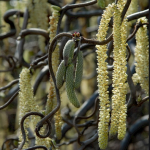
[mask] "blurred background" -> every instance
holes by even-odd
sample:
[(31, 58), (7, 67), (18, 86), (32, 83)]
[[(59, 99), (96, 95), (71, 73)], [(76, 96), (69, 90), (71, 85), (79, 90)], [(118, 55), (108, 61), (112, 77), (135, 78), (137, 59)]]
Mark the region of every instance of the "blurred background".
[[(97, 75), (96, 71), (97, 63), (95, 49), (95, 47), (91, 47), (86, 49), (84, 55), (84, 62), (83, 79), (81, 83), (81, 87), (76, 90), (77, 95), (80, 102), (83, 103), (91, 97), (93, 93), (97, 90), (97, 81), (96, 79)], [(62, 20), (60, 32), (66, 31), (71, 33), (79, 31), (84, 37), (91, 39), (96, 39), (96, 36), (101, 16), (96, 15), (89, 17), (85, 17), (71, 18), (65, 15)], [(18, 97), (16, 97), (11, 104), (7, 107), (1, 110), (0, 111), (0, 150), (2, 145), (7, 138), (17, 137), (18, 129), (18, 108), (17, 110), (18, 102)], [(16, 52), (17, 44), (17, 38), (21, 30), (23, 22), (23, 17), (16, 14), (12, 15), (14, 16), (10, 16), (10, 20), (14, 23), (16, 30), (16, 34), (12, 36), (6, 38), (0, 39), (0, 56), (14, 56)], [(31, 63), (35, 59), (40, 57), (44, 55), (47, 51), (48, 44), (47, 44), (44, 52), (40, 50), (39, 41), (37, 35), (29, 35), (25, 37), (23, 58), (27, 63)], [(27, 0), (0, 0), (0, 36), (5, 33), (10, 31), (10, 25), (4, 21), (3, 17), (6, 12), (11, 9), (16, 9), (24, 12), (26, 7)], [(24, 67), (18, 63), (11, 71), (5, 71), (11, 68), (11, 66), (4, 57), (0, 57), (0, 88), (6, 85), (12, 81), (19, 78), (19, 74)], [(128, 150), (148, 150), (149, 144), (148, 140), (149, 128), (147, 124), (139, 129), (131, 139)], [(149, 100), (138, 107), (133, 106), (128, 112), (127, 115), (127, 128), (129, 128), (136, 123), (137, 120), (149, 113)], [(38, 87), (36, 94), (37, 103), (41, 109), (45, 109), (46, 102), (49, 88), (49, 72), (47, 72), (41, 81)], [(73, 117), (75, 112), (79, 109), (73, 107), (68, 101), (67, 96), (65, 90), (65, 86), (63, 86), (62, 100), (61, 109), (62, 116), (67, 118), (67, 111), (69, 111), (69, 117)], [(18, 83), (9, 88), (5, 90), (0, 90), (0, 106), (7, 102), (18, 88)], [(134, 38), (128, 42), (132, 52), (130, 57), (129, 62), (131, 69), (133, 68), (132, 73), (136, 72), (135, 71), (134, 66), (134, 51), (136, 43)], [(115, 138), (110, 140), (108, 146), (106, 150), (119, 150), (122, 142)], [(137, 8), (131, 12), (136, 12), (148, 9), (149, 0), (136, 0), (138, 4)], [(82, 11), (87, 12), (91, 10), (104, 10), (100, 8), (95, 3), (94, 5), (81, 8), (78, 8), (71, 10), (73, 13), (82, 12)], [(85, 140), (91, 136), (90, 133), (96, 130), (98, 126), (92, 126), (86, 130), (85, 134), (81, 140)], [(62, 141), (66, 141), (72, 138), (77, 135), (75, 129), (71, 129)], [(32, 78), (32, 85), (34, 86), (36, 80), (39, 74), (43, 67), (40, 67), (34, 71)], [(79, 146), (77, 142), (74, 142), (73, 144), (61, 147), (61, 150), (69, 149), (74, 150)], [(128, 35), (131, 34), (133, 30), (137, 20), (132, 20), (128, 25)], [(85, 149), (87, 150), (98, 149), (98, 145), (97, 140)], [(59, 0), (59, 4), (62, 6), (72, 2), (71, 0)], [(48, 9), (47, 18), (52, 14), (51, 8), (49, 3), (47, 3), (47, 11)], [(143, 98), (145, 95), (143, 91), (139, 88), (136, 94), (141, 96)], [(98, 115), (98, 111), (93, 117), (88, 120), (96, 120)], [(35, 28), (29, 20), (27, 28)], [(106, 0), (106, 6), (111, 3), (115, 0)], [(93, 110), (93, 106), (86, 114), (87, 115), (91, 114)], [(111, 26), (108, 31), (108, 35), (113, 31)], [(110, 70), (109, 74), (110, 80), (110, 84), (111, 82), (112, 73)], [(78, 123), (83, 123), (89, 119), (83, 119)], [(8, 150), (11, 149), (8, 141), (8, 147), (4, 147)], [(86, 2), (82, 0), (78, 0), (77, 3)], [(13, 144), (17, 146), (17, 142)]]

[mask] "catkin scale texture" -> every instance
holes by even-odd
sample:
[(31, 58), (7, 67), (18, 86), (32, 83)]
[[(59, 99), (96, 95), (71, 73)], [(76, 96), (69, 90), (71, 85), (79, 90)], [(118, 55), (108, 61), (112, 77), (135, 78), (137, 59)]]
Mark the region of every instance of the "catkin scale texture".
[[(136, 60), (135, 66), (136, 66), (135, 68), (137, 75), (139, 79), (139, 82), (142, 88), (142, 90), (143, 88), (148, 96), (149, 94), (149, 43), (147, 33), (147, 26), (145, 25), (142, 27), (140, 27), (136, 34), (136, 39), (135, 56), (135, 62)], [(137, 20), (139, 21), (137, 22), (146, 23), (148, 22), (146, 18), (144, 17), (143, 17)]]
[[(59, 16), (59, 12), (57, 11), (55, 12), (54, 10), (52, 13), (52, 16), (48, 17), (50, 18), (50, 23), (49, 21), (50, 27), (50, 33), (49, 35), (50, 39), (49, 43), (51, 43), (56, 34), (57, 27)], [(47, 114), (55, 107), (54, 103), (56, 100), (56, 95), (53, 81), (52, 80), (51, 78), (50, 80), (50, 86), (49, 93), (47, 101), (46, 110), (46, 114)], [(56, 76), (56, 72), (59, 64), (59, 47), (57, 44), (56, 47), (52, 55), (52, 64), (54, 73)]]
[(123, 9), (119, 7), (121, 7), (121, 2), (120, 5), (115, 5), (114, 14), (114, 24), (113, 28), (114, 46), (113, 54), (114, 56), (114, 61), (113, 66), (114, 64), (113, 81), (113, 85), (112, 83), (113, 88), (112, 105), (111, 122), (110, 135), (115, 135), (118, 131), (118, 139), (121, 140), (124, 138), (126, 131), (126, 108), (127, 110), (126, 103), (127, 85), (126, 80), (127, 82), (127, 77), (126, 70), (127, 72), (126, 63), (127, 65), (126, 58), (126, 51), (127, 31), (126, 25), (128, 20), (124, 19), (121, 25), (121, 11), (119, 10)]
[(56, 73), (56, 84), (58, 89), (60, 89), (62, 87), (64, 80), (65, 73), (66, 71), (66, 67), (63, 59), (60, 64)]
[[(98, 122), (98, 141), (100, 149), (106, 149), (108, 142), (108, 125), (110, 116), (109, 111), (110, 113), (110, 105), (108, 91), (107, 92), (108, 86), (108, 78), (107, 65), (107, 61), (106, 63), (107, 56), (106, 51), (107, 53), (107, 45), (96, 45), (97, 51), (96, 50), (98, 63), (97, 62), (98, 67), (97, 69), (98, 77), (97, 75), (98, 88), (100, 103), (99, 124)], [(105, 40), (107, 34), (108, 26), (111, 17), (112, 17), (114, 9), (114, 4), (110, 5), (107, 6), (106, 9), (103, 14), (102, 17), (98, 31), (97, 35), (97, 39), (100, 41)]]
[(80, 51), (79, 50), (77, 61), (76, 69), (75, 82), (75, 88), (79, 88), (81, 83), (83, 71), (83, 53)]
[(119, 51), (121, 47), (121, 18), (121, 14), (116, 4), (114, 7), (114, 23), (113, 27), (114, 47), (113, 53), (114, 57), (114, 61), (113, 66), (114, 64), (113, 79), (113, 88), (112, 105), (112, 109), (111, 122), (110, 135), (115, 135), (117, 133), (118, 129), (119, 114), (120, 102), (119, 104), (120, 96), (120, 91), (118, 87), (119, 87), (119, 82), (120, 84), (119, 78), (120, 80), (120, 74), (121, 70), (120, 65), (119, 66), (120, 60)]
[[(33, 96), (33, 89), (31, 85), (31, 78), (30, 71), (26, 68), (22, 70), (20, 74), (19, 83), (20, 90), (19, 93), (19, 125), (20, 123), (22, 118), (26, 113), (30, 112), (32, 108)], [(28, 133), (28, 131), (30, 119), (28, 118), (27, 118), (24, 123), (25, 130), (26, 136)], [(28, 143), (26, 142), (23, 148), (27, 148), (28, 147)], [(22, 134), (20, 134), (19, 139), (19, 141), (22, 141)], [(27, 136), (27, 140), (28, 142), (28, 138)]]
[(80, 104), (76, 96), (74, 88), (74, 66), (75, 65), (71, 64), (67, 67), (66, 74), (66, 90), (68, 98), (73, 105), (78, 108), (80, 107)]

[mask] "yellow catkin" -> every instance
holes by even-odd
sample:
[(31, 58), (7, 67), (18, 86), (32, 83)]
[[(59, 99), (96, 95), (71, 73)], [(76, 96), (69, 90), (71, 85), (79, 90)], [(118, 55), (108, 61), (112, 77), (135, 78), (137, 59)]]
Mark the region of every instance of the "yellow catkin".
[[(31, 78), (30, 71), (27, 69), (23, 69), (20, 75), (19, 83), (20, 87), (19, 98), (19, 125), (21, 120), (21, 119), (27, 112), (34, 111), (39, 111), (39, 106), (37, 105), (35, 97), (33, 95), (33, 89), (31, 83)], [(24, 124), (26, 135), (26, 141), (27, 141), (23, 147), (25, 149), (29, 147), (28, 140), (28, 133), (27, 129), (31, 123), (32, 120), (34, 130), (37, 124), (40, 120), (41, 118), (38, 116), (31, 116), (31, 120), (28, 118), (27, 117)], [(43, 139), (36, 136), (36, 133), (35, 135), (35, 144), (38, 145), (43, 145), (47, 147), (48, 148), (50, 147), (50, 143), (51, 139), (49, 138), (45, 138)], [(40, 132), (42, 134), (44, 134), (44, 128), (42, 128)], [(19, 140), (22, 141), (22, 135), (20, 134)]]
[[(19, 93), (19, 125), (20, 123), (22, 118), (26, 113), (30, 112), (33, 100), (33, 90), (31, 84), (31, 78), (30, 71), (27, 69), (23, 69), (20, 74), (19, 83), (20, 90)], [(26, 135), (28, 135), (27, 127), (28, 129), (29, 127), (29, 125), (30, 119), (28, 118), (27, 117), (24, 123), (24, 124)], [(27, 138), (26, 141), (27, 141), (24, 146), (23, 148), (27, 148), (28, 146), (28, 136), (25, 137)], [(22, 140), (22, 134), (20, 134), (19, 139), (20, 143)]]
[(56, 96), (54, 88), (54, 84), (51, 78), (50, 80), (50, 85), (49, 92), (47, 100), (46, 108), (46, 112), (45, 113), (47, 114), (52, 111), (53, 107), (53, 102), (55, 99), (55, 94)]
[[(108, 125), (110, 117), (110, 113), (109, 115), (110, 109), (110, 105), (108, 91), (107, 92), (108, 86), (108, 76), (106, 58), (107, 60), (107, 53), (106, 55), (107, 49), (107, 45), (96, 45), (97, 51), (98, 68), (97, 69), (98, 77), (97, 75), (98, 89), (100, 101), (100, 111), (99, 115), (98, 134), (98, 138), (99, 146), (101, 149), (105, 149), (107, 147), (108, 141)], [(112, 15), (113, 15), (113, 11), (114, 3), (112, 5), (108, 5), (105, 10), (102, 16), (102, 17), (98, 31), (97, 38), (100, 41), (105, 40), (107, 34), (108, 26), (110, 20)]]
[[(47, 114), (52, 111), (52, 110), (54, 107), (53, 102), (57, 101), (56, 100), (56, 97), (54, 84), (51, 78), (50, 81), (50, 86), (49, 93), (47, 101), (46, 110), (46, 114)], [(55, 12), (55, 10), (52, 14), (52, 16), (50, 18), (50, 30), (49, 28), (50, 32), (50, 36), (49, 34), (50, 39), (50, 43), (51, 43), (56, 34), (57, 27), (59, 16), (59, 12)], [(57, 45), (54, 52), (53, 51), (52, 58), (52, 64), (54, 73), (56, 76), (56, 72), (59, 64), (59, 49), (58, 45)]]
[(119, 114), (120, 118), (119, 116), (118, 130), (118, 139), (121, 140), (125, 137), (126, 131), (126, 120), (127, 106), (126, 104), (122, 105), (122, 107), (121, 105)]
[(122, 12), (127, 0), (118, 0), (117, 7), (118, 7), (120, 12)]
[[(57, 103), (56, 95), (55, 90), (54, 84), (51, 78), (50, 83), (50, 90), (47, 102), (46, 109), (46, 113), (48, 113), (54, 109), (56, 107)], [(50, 43), (51, 43), (56, 34), (58, 21), (59, 17), (59, 11), (58, 11), (54, 9), (53, 8), (52, 16), (50, 18), (50, 30), (49, 28), (50, 32)], [(55, 131), (57, 139), (60, 139), (61, 137), (61, 131), (62, 121), (61, 114), (60, 110), (58, 110), (55, 115), (54, 117), (55, 121)], [(59, 65), (59, 48), (58, 44), (57, 44), (55, 49), (52, 55), (52, 62), (53, 70), (56, 77), (56, 75), (57, 69)], [(60, 93), (61, 95), (61, 90)]]
[[(148, 96), (149, 94), (149, 44), (148, 37), (147, 32), (148, 34), (147, 27), (145, 24), (144, 26), (140, 27), (137, 32), (136, 35), (136, 42), (135, 55), (135, 59), (136, 63), (135, 64), (136, 68), (135, 69), (138, 76), (139, 82), (142, 88), (142, 90), (143, 88)], [(145, 23), (147, 23), (147, 19), (144, 17), (139, 19), (138, 18), (138, 22)]]
[(132, 77), (133, 82), (136, 86), (139, 82), (140, 84), (140, 78), (138, 74), (136, 73), (134, 73)]
[(122, 12), (121, 4), (118, 4), (121, 6), (115, 5), (114, 20), (113, 30), (114, 42), (114, 49), (113, 53), (114, 57), (114, 61), (113, 84), (113, 88), (112, 105), (111, 122), (110, 135), (115, 135), (118, 131), (118, 139), (122, 140), (125, 135), (126, 131), (126, 113), (127, 109), (126, 104), (127, 84), (125, 82), (127, 81), (127, 77), (126, 70), (127, 72), (126, 63), (126, 52), (127, 28), (127, 21), (128, 20), (124, 19), (121, 25), (121, 10)]
[(126, 72), (127, 70), (126, 63), (127, 65), (126, 58), (126, 47), (127, 43), (126, 45), (127, 35), (127, 21), (128, 20), (124, 19), (121, 26), (121, 48), (119, 52), (120, 58), (120, 101), (121, 103), (119, 112), (119, 116), (118, 131), (118, 139), (122, 140), (124, 137), (126, 133), (126, 114), (127, 110), (126, 101), (127, 88), (128, 84), (124, 82), (128, 81), (127, 80), (127, 76)]
[(119, 71), (120, 71), (118, 67), (120, 59), (119, 58), (119, 51), (121, 47), (121, 37), (120, 39), (121, 35), (121, 14), (118, 7), (115, 4), (114, 19), (113, 29), (114, 45), (113, 55), (114, 57), (114, 61), (113, 66), (114, 64), (113, 81), (113, 88), (112, 105), (111, 122), (110, 135), (115, 135), (117, 133), (118, 127), (118, 121), (119, 117), (118, 112), (120, 108), (119, 109), (120, 103), (119, 105), (120, 101), (120, 88), (119, 90), (118, 86), (120, 82), (119, 80), (120, 78)]
[(57, 139), (61, 139), (62, 135), (61, 128), (63, 123), (62, 120), (60, 109), (56, 112), (56, 113), (54, 117), (55, 117), (55, 130)]

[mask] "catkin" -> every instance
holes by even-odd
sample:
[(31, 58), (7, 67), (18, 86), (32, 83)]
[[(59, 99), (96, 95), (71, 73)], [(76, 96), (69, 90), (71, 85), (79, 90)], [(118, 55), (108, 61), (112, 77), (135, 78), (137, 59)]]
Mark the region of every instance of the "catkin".
[[(20, 125), (21, 120), (24, 115), (29, 112), (30, 112), (32, 106), (33, 98), (33, 89), (31, 85), (31, 78), (30, 71), (26, 68), (22, 70), (19, 77), (20, 77), (19, 80), (19, 85), (20, 89), (19, 94), (19, 125)], [(31, 119), (27, 118), (26, 119), (24, 122), (24, 126), (26, 135), (28, 135), (28, 131), (27, 130), (29, 127), (30, 120)], [(29, 139), (28, 140), (28, 136), (25, 137), (27, 138), (24, 146), (22, 147), (24, 148), (28, 148), (28, 143), (27, 143)], [(20, 143), (22, 140), (22, 134), (20, 134), (19, 139)]]
[[(108, 125), (110, 117), (110, 113), (109, 115), (110, 109), (110, 105), (108, 91), (107, 92), (108, 86), (108, 80), (107, 63), (106, 61), (107, 57), (107, 53), (106, 55), (107, 49), (107, 45), (96, 45), (97, 51), (96, 50), (97, 56), (98, 66), (97, 70), (98, 76), (97, 75), (98, 88), (100, 103), (99, 124), (98, 122), (98, 138), (99, 146), (101, 149), (105, 149), (107, 147), (108, 141)], [(112, 5), (108, 5), (108, 7), (106, 7), (106, 9), (103, 14), (102, 17), (98, 31), (97, 35), (97, 39), (100, 41), (106, 40), (105, 39), (107, 34), (108, 26), (110, 20), (113, 14), (114, 8), (114, 2)]]
[(79, 88), (81, 83), (83, 71), (83, 53), (80, 51), (79, 51), (77, 59), (77, 62), (75, 74), (75, 88)]
[[(136, 40), (135, 57), (135, 62), (136, 60), (135, 67), (136, 65), (135, 69), (138, 76), (140, 85), (141, 85), (142, 89), (144, 89), (147, 95), (149, 95), (149, 44), (147, 32), (147, 27), (148, 26), (144, 25), (143, 26), (139, 28), (136, 34)], [(138, 18), (138, 22), (145, 23), (147, 23), (147, 19), (144, 17), (139, 19)]]
[(71, 63), (73, 56), (74, 52), (75, 42), (72, 40), (68, 40), (64, 47), (63, 52), (63, 58), (65, 62), (66, 67), (69, 63)]
[(126, 120), (127, 106), (126, 104), (122, 105), (122, 107), (121, 105), (119, 114), (120, 118), (119, 116), (118, 130), (118, 139), (121, 140), (123, 139), (126, 133)]
[[(48, 137), (46, 138), (42, 138), (38, 137), (34, 132), (35, 138), (35, 145), (43, 145), (47, 147), (47, 150), (51, 145), (51, 141), (52, 139)], [(34, 130), (37, 124), (41, 119), (41, 117), (37, 116), (31, 116), (32, 121)], [(32, 111), (39, 112), (40, 112), (40, 109), (38, 105), (37, 104), (35, 97), (34, 98), (32, 105)], [(41, 128), (40, 130), (40, 134), (46, 134), (44, 133), (45, 129), (45, 128)]]
[(121, 47), (121, 37), (120, 39), (121, 35), (121, 14), (119, 10), (115, 4), (114, 11), (114, 21), (113, 30), (114, 44), (114, 48), (113, 53), (114, 57), (114, 61), (113, 66), (114, 64), (113, 81), (113, 88), (112, 105), (111, 122), (110, 135), (115, 135), (117, 133), (118, 129), (119, 114), (118, 114), (120, 107), (120, 88), (119, 90), (118, 86), (120, 83), (120, 75), (119, 73), (121, 68), (119, 68), (120, 59), (119, 55), (119, 51)]
[(127, 0), (118, 0), (117, 6), (120, 12), (122, 12)]
[[(52, 11), (53, 9), (52, 16), (50, 18), (50, 30), (49, 28), (50, 32), (50, 36), (49, 34), (50, 40), (50, 45), (52, 41), (56, 35), (58, 21), (60, 13), (59, 12), (60, 8), (56, 6), (52, 6)], [(51, 78), (50, 80), (50, 90), (49, 95), (47, 101), (46, 110), (46, 114), (48, 114), (50, 112), (56, 107), (57, 103), (56, 95), (53, 81), (52, 80)], [(55, 114), (54, 116), (55, 122), (55, 131), (57, 139), (60, 139), (61, 137), (61, 128), (62, 124), (61, 113), (59, 109)], [(59, 65), (59, 48), (58, 44), (57, 44), (55, 49), (53, 53), (52, 54), (52, 64), (55, 77), (56, 75), (57, 69)], [(60, 93), (61, 95), (61, 90)]]
[(116, 7), (119, 5), (115, 5), (114, 18), (113, 32), (114, 40), (114, 49), (113, 53), (114, 57), (114, 61), (113, 66), (114, 64), (113, 81), (113, 90), (112, 103), (112, 107), (111, 122), (110, 135), (115, 135), (118, 131), (118, 139), (122, 140), (125, 135), (126, 131), (126, 113), (127, 109), (126, 105), (127, 83), (126, 85), (127, 77), (126, 70), (127, 72), (126, 63), (126, 51), (127, 29), (126, 25), (128, 20), (124, 19), (121, 25), (121, 13), (120, 9), (122, 8)]
[(73, 105), (78, 108), (80, 107), (80, 104), (76, 96), (74, 88), (74, 66), (71, 62), (67, 68), (66, 73), (66, 90), (68, 98)]
[[(39, 107), (36, 103), (35, 97), (33, 95), (33, 89), (31, 83), (31, 78), (30, 71), (27, 69), (23, 69), (20, 75), (19, 83), (20, 87), (19, 98), (19, 125), (21, 120), (21, 119), (27, 112), (34, 111), (36, 112), (39, 111)], [(31, 120), (28, 118), (25, 119), (24, 123), (25, 131), (26, 135), (28, 135), (28, 133), (27, 129), (31, 123), (32, 121), (33, 127), (34, 129), (35, 127), (40, 120), (41, 118), (38, 116), (31, 116)], [(35, 144), (38, 145), (43, 145), (47, 147), (48, 148), (50, 147), (50, 143), (51, 139), (50, 138), (46, 138), (42, 139), (35, 135)], [(25, 136), (27, 137), (26, 142), (24, 146), (22, 147), (25, 149), (29, 147), (29, 144), (27, 143), (29, 139), (28, 140), (28, 136)], [(40, 132), (43, 134), (44, 134), (44, 129), (42, 128)], [(22, 136), (20, 133), (19, 140), (22, 141)]]
[(63, 59), (60, 64), (56, 73), (56, 84), (58, 89), (60, 89), (62, 86), (63, 85), (65, 76), (66, 68), (64, 61)]
[[(50, 80), (50, 87), (47, 101), (46, 108), (46, 114), (47, 114), (52, 111), (52, 110), (55, 106), (54, 103), (56, 100), (56, 95), (53, 80), (52, 82), (52, 77)], [(53, 11), (52, 16), (50, 16), (50, 33), (49, 35), (50, 39), (50, 43), (51, 43), (56, 34), (57, 27), (59, 16), (59, 12), (57, 11)], [(57, 44), (54, 53), (53, 51), (52, 58), (52, 63), (54, 74), (56, 75), (57, 68), (59, 64), (59, 48)]]
[(121, 48), (119, 52), (120, 56), (120, 66), (121, 70), (120, 75), (120, 103), (121, 101), (119, 116), (118, 133), (118, 139), (121, 140), (123, 139), (126, 133), (126, 119), (127, 113), (126, 115), (127, 110), (126, 101), (126, 97), (128, 85), (128, 83), (126, 83), (127, 79), (127, 72), (126, 74), (127, 69), (126, 64), (127, 66), (126, 57), (126, 48), (127, 42), (126, 44), (127, 36), (127, 21), (128, 20), (124, 19), (121, 26)]

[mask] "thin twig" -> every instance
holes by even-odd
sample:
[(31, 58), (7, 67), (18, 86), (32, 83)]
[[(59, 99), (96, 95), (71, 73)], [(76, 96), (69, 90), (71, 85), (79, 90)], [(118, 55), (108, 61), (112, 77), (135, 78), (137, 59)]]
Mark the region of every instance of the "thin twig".
[(132, 0), (127, 0), (127, 1), (122, 12), (121, 17), (121, 22), (122, 22), (127, 11), (130, 5), (131, 1)]
[(85, 148), (86, 147), (90, 144), (94, 142), (96, 139), (97, 141), (98, 135), (97, 131), (91, 138), (83, 142), (82, 143), (82, 144), (79, 150), (84, 150)]
[(132, 137), (142, 129), (145, 129), (143, 128), (149, 125), (149, 122), (148, 117), (149, 115), (145, 115), (147, 116), (144, 116), (136, 121), (129, 129), (126, 134), (124, 138), (121, 143), (120, 150), (127, 150), (128, 147), (130, 143)]
[(30, 150), (41, 149), (48, 150), (46, 146), (41, 146), (43, 145), (39, 146), (36, 146), (30, 147), (24, 150)]
[[(26, 113), (22, 118), (20, 123), (21, 125), (22, 139), (23, 139), (18, 148), (18, 150), (21, 150), (23, 146), (25, 143), (26, 139), (26, 135), (24, 127), (24, 122), (26, 118), (32, 115), (34, 115), (39, 116), (43, 118), (44, 116), (44, 115), (38, 112), (28, 112), (30, 113)], [(48, 133), (47, 131), (46, 135), (40, 135), (38, 131), (37, 133), (37, 127), (35, 130), (37, 136), (41, 138), (45, 138), (49, 136), (50, 134), (51, 125), (49, 121), (47, 119), (46, 123), (47, 121), (48, 129)]]
[[(96, 98), (94, 107), (94, 111), (88, 116), (75, 116), (73, 122), (75, 128), (78, 134), (78, 143), (81, 145), (82, 144), (80, 140), (80, 136), (81, 137), (83, 132), (85, 131), (83, 129), (83, 131), (81, 134), (77, 127), (76, 123), (77, 119), (87, 119), (93, 116), (95, 113), (97, 109), (98, 98)], [(87, 125), (92, 125), (90, 124), (93, 122), (89, 122), (91, 123)], [(89, 126), (85, 127), (87, 128)]]
[(132, 107), (132, 105), (137, 105), (136, 102), (136, 91), (135, 86), (132, 79), (130, 69), (130, 67), (127, 63), (127, 75), (128, 73), (127, 79), (130, 89), (131, 93), (130, 91), (130, 97), (128, 101), (127, 108), (128, 106), (128, 109)]
[(49, 35), (47, 31), (43, 29), (35, 28), (31, 28), (22, 30), (21, 31), (19, 34), (19, 37), (16, 39), (19, 40), (23, 38), (28, 35), (41, 35), (46, 38), (47, 42), (49, 39)]
[(149, 23), (142, 23), (140, 22), (135, 25), (133, 33), (130, 35), (129, 36), (127, 40), (127, 42), (134, 37), (138, 30), (138, 29), (144, 25), (149, 25)]
[[(0, 55), (0, 58), (5, 58), (5, 59), (8, 63), (10, 68), (5, 70), (0, 70), (0, 74), (2, 72), (6, 72), (13, 71), (16, 65), (16, 61), (15, 63), (14, 58), (15, 57), (11, 56)], [(11, 61), (10, 62), (10, 60), (11, 60)]]
[[(20, 139), (16, 138), (8, 138), (3, 142), (2, 146), (2, 150), (5, 150), (5, 143), (8, 143), (6, 142), (11, 141), (12, 145), (14, 142), (12, 141), (18, 141)], [(13, 144), (13, 146), (14, 146), (14, 145)]]
[(57, 31), (57, 35), (59, 33), (60, 27), (61, 22), (64, 15), (66, 11), (70, 9), (82, 7), (91, 5), (96, 3), (97, 1), (98, 0), (94, 0), (92, 1), (83, 3), (75, 4), (71, 4), (65, 5), (65, 6), (61, 8), (60, 14), (61, 14), (58, 22)]
[(6, 103), (4, 105), (0, 106), (0, 110), (6, 107), (15, 99), (19, 92), (19, 89)]
[(16, 33), (16, 29), (14, 24), (13, 21), (10, 20), (10, 17), (16, 14), (19, 14), (21, 18), (22, 16), (23, 18), (23, 15), (24, 13), (18, 10), (14, 9), (9, 9), (11, 10), (6, 11), (3, 17), (5, 22), (9, 24), (10, 26), (10, 31), (9, 32), (0, 34), (0, 40), (2, 40), (8, 37), (14, 36)]
[(145, 102), (148, 100), (149, 100), (149, 96), (144, 97), (140, 102), (139, 102), (137, 106), (139, 107)]
[(52, 66), (52, 52), (54, 51), (53, 47), (59, 38), (63, 37), (64, 36), (71, 37), (73, 36), (69, 33), (61, 33), (57, 35), (56, 35), (54, 39), (52, 41), (49, 47), (48, 52), (48, 59), (49, 71), (54, 83), (56, 93), (57, 103), (56, 107), (47, 115), (43, 118), (42, 118), (40, 122), (37, 123), (36, 129), (37, 133), (38, 133), (38, 132), (45, 122), (52, 117), (53, 117), (53, 116), (57, 111), (60, 107), (60, 103), (61, 104), (59, 91), (56, 85), (56, 81)]
[(19, 82), (19, 79), (17, 79), (10, 82), (10, 83), (5, 86), (0, 88), (0, 91), (5, 90), (8, 88), (9, 88), (15, 84)]
[[(17, 41), (17, 44), (15, 56), (18, 60), (20, 64), (21, 65), (27, 67), (29, 67), (29, 64), (24, 60), (23, 55), (24, 51), (23, 46), (25, 42), (25, 39), (24, 38), (19, 41)], [(28, 23), (29, 13), (27, 7), (25, 10), (23, 23), (22, 27), (21, 31), (22, 30), (26, 29)]]
[(149, 15), (149, 9), (146, 9), (146, 10), (134, 13), (128, 16), (127, 17), (128, 22), (129, 21), (143, 17)]

